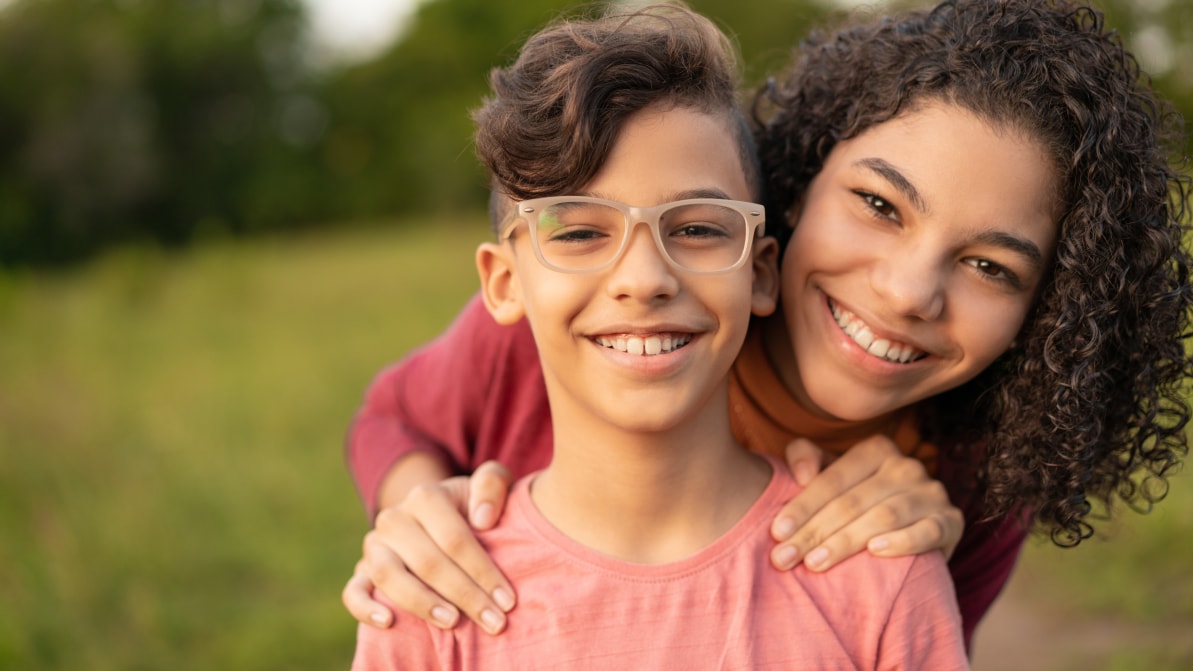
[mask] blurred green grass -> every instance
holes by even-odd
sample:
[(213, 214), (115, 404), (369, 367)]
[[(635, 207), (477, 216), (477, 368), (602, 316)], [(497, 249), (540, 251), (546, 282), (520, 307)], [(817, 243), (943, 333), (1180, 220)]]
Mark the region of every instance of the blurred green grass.
[[(233, 244), (214, 242), (177, 255), (141, 248), (124, 249), (71, 272), (0, 275), (0, 669), (346, 669), (354, 647), (355, 623), (339, 604), (339, 592), (356, 559), (366, 522), (343, 464), (342, 436), (366, 384), (382, 366), (441, 330), (476, 287), (472, 251), (488, 234), (482, 215), (457, 221), (429, 220)], [(1193, 477), (1174, 479), (1170, 496), (1150, 516), (1125, 515), (1107, 543), (1094, 539), (1071, 551), (1034, 543), (1017, 572), (1050, 618), (1110, 618), (1137, 627), (1193, 623)], [(1112, 668), (1148, 668), (1183, 651), (1124, 645)]]
[(354, 645), (355, 623), (339, 605), (339, 591), (358, 555), (366, 520), (343, 464), (342, 436), (365, 385), (382, 366), (442, 329), (477, 286), (471, 253), (488, 232), (482, 215), (459, 222), (436, 221), (236, 244), (214, 243), (177, 256), (147, 249), (125, 249), (71, 273), (0, 275), (0, 602), (0, 669), (347, 669)]

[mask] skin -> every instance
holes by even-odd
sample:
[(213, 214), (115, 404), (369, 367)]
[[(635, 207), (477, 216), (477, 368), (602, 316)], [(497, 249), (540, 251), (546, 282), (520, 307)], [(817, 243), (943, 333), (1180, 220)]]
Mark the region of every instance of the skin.
[[(877, 434), (887, 428), (895, 411), (970, 380), (1010, 347), (1042, 283), (1056, 243), (1054, 173), (1041, 147), (1012, 128), (997, 128), (957, 106), (930, 102), (837, 145), (791, 217), (795, 232), (781, 266), (782, 316), (766, 320), (764, 337), (771, 360), (795, 398), (818, 415), (869, 423)], [(487, 463), (471, 479), (414, 488), (406, 499), (382, 512), (365, 543), (365, 558), (344, 590), (344, 602), (359, 619), (386, 626), (391, 614), (367, 595), (372, 583), (440, 626), (453, 626), (459, 615), (455, 603), (477, 622), (501, 623), (514, 602), (513, 590), (479, 548), (461, 515), (470, 514), (473, 524), (483, 529), (494, 520), (509, 484), (508, 472)], [(813, 570), (824, 570), (863, 547), (878, 555), (906, 554), (941, 547), (949, 553), (961, 534), (961, 513), (949, 505), (943, 486), (928, 476), (919, 462), (902, 456), (887, 439), (877, 436), (853, 447), (824, 469), (816, 447), (801, 439), (788, 447), (788, 460), (805, 490), (774, 521), (771, 534), (781, 543), (771, 554), (776, 568), (790, 568), (801, 560)], [(912, 358), (902, 363), (874, 357), (843, 332), (837, 320), (857, 320), (880, 338), (912, 347)], [(442, 586), (442, 598), (422, 582)], [(833, 303), (852, 316), (833, 315)]]
[[(561, 273), (544, 267), (533, 254), (528, 235), (517, 235), (506, 244), (483, 244), (476, 255), (486, 305), (499, 322), (511, 324), (526, 316), (535, 335), (552, 410), (555, 450), (551, 465), (535, 477), (530, 496), (546, 518), (571, 538), (611, 556), (638, 563), (665, 563), (689, 556), (721, 537), (745, 512), (769, 482), (770, 466), (737, 445), (728, 421), (728, 372), (744, 341), (751, 316), (772, 313), (777, 295), (777, 246), (772, 237), (753, 240), (751, 261), (724, 273), (698, 274), (676, 269), (665, 260), (646, 226), (635, 226), (624, 254), (610, 269), (580, 274)], [(579, 194), (650, 207), (694, 195), (748, 201), (751, 196), (725, 119), (684, 108), (641, 111), (628, 121), (600, 172)], [(610, 340), (666, 336), (686, 340), (684, 346), (650, 356), (605, 346)]]

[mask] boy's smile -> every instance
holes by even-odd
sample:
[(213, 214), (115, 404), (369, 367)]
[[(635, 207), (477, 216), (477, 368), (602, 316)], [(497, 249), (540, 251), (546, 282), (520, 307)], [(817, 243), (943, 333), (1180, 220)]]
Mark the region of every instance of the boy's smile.
[[(937, 103), (925, 105), (835, 146), (806, 194), (782, 267), (784, 323), (772, 320), (768, 342), (775, 360), (789, 362), (780, 369), (785, 383), (809, 409), (842, 419), (861, 420), (876, 418), (969, 381), (1012, 345), (1042, 282), (1056, 240), (1054, 172), (1042, 149), (1012, 128), (997, 128), (958, 107)], [(795, 359), (773, 354), (776, 347), (793, 347)]]

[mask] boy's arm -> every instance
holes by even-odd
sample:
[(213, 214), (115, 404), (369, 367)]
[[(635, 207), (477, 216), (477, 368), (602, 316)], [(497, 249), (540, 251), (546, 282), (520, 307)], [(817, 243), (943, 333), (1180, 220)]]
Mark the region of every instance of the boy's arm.
[(414, 623), (408, 626), (382, 630), (363, 625), (358, 626), (357, 645), (351, 667), (352, 671), (429, 671), (442, 668), (429, 627), (419, 623)]
[(960, 617), (951, 580), (941, 553), (935, 551), (915, 556), (894, 602), (880, 641), (876, 668), (881, 670), (912, 669), (931, 669), (941, 671), (970, 669), (963, 638)]

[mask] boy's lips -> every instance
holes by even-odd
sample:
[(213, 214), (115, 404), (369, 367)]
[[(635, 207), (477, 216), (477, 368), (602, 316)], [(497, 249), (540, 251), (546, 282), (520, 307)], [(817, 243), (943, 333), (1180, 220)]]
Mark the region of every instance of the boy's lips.
[(637, 334), (628, 333), (620, 334), (607, 334), (591, 337), (593, 341), (604, 347), (633, 355), (650, 356), (672, 352), (688, 344), (692, 338), (692, 333), (676, 332), (654, 332)]
[(889, 362), (905, 364), (917, 361), (927, 356), (927, 352), (907, 342), (885, 337), (876, 336), (870, 327), (856, 315), (829, 298), (828, 305), (837, 324), (843, 333), (862, 349), (872, 356)]

